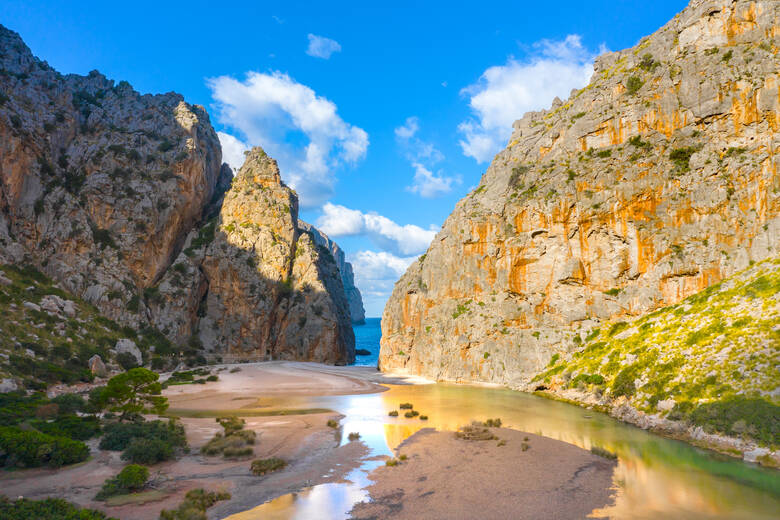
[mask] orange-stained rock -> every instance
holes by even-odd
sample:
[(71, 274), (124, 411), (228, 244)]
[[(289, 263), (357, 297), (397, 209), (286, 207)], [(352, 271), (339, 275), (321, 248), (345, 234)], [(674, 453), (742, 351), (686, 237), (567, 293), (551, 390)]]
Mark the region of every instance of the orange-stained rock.
[[(515, 123), (509, 146), (497, 155), (475, 191), (459, 202), (422, 260), (414, 263), (396, 285), (384, 312), (380, 367), (384, 370), (406, 370), (443, 380), (496, 382), (520, 387), (548, 363), (552, 354), (572, 352), (580, 339), (602, 322), (636, 316), (677, 302), (760, 260), (780, 253), (780, 178), (777, 174), (780, 112), (779, 3), (771, 1), (693, 0), (687, 9), (634, 48), (597, 58), (591, 84), (549, 110), (527, 114)], [(642, 85), (634, 94), (626, 88), (630, 77), (636, 77)]]

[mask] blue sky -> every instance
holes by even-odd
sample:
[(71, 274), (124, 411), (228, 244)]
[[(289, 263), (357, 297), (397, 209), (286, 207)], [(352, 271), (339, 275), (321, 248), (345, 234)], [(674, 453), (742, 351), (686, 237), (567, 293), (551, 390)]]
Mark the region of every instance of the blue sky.
[(571, 89), (586, 84), (593, 56), (606, 49), (616, 50), (631, 46), (664, 24), (687, 5), (681, 0), (651, 2), (622, 0), (535, 2), (395, 2), (384, 8), (373, 2), (90, 2), (0, 1), (0, 23), (20, 33), (35, 54), (62, 72), (84, 74), (95, 68), (114, 80), (128, 80), (140, 93), (178, 91), (190, 102), (205, 105), (221, 138), (225, 157), (240, 157), (240, 146), (260, 144), (279, 160), (285, 180), (301, 193), (301, 218), (317, 224), (336, 239), (353, 262), (369, 316), (379, 316), (392, 285), (411, 260), (422, 252), (460, 198), (476, 185), (493, 155), (502, 148), (515, 120), (528, 110), (546, 108), (556, 94), (565, 99)]

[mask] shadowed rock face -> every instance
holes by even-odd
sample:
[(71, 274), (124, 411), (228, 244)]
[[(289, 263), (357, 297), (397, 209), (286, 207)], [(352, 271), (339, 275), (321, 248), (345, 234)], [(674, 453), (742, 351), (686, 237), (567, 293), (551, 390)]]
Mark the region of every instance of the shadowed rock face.
[(516, 123), (507, 148), (497, 155), (475, 191), (460, 201), (429, 249), (397, 283), (383, 314), (380, 365), (383, 370), (404, 370), (440, 379), (496, 382), (520, 387), (550, 362), (552, 354), (574, 352), (587, 332), (606, 320), (637, 316), (677, 302), (760, 260), (777, 254), (780, 247), (780, 179), (778, 175), (779, 69), (780, 4), (774, 1), (693, 1), (687, 9), (635, 48), (599, 57), (590, 84), (564, 102), (556, 99), (549, 110), (527, 114)]
[(346, 261), (345, 255), (339, 246), (324, 233), (310, 224), (303, 221), (299, 220), (299, 227), (306, 232), (309, 233), (317, 244), (328, 249), (334, 258), (338, 266), (347, 300), (352, 323), (359, 324), (365, 324), (365, 311), (363, 305), (362, 296), (358, 288), (355, 286), (353, 269), (351, 263)]
[[(221, 147), (204, 108), (186, 103), (179, 94), (141, 95), (125, 82), (117, 84), (94, 71), (87, 76), (62, 75), (34, 56), (15, 32), (0, 27), (0, 263), (32, 264), (121, 324), (138, 328), (153, 325), (175, 343), (203, 349), (215, 356), (226, 353), (245, 359), (276, 357), (333, 362), (350, 362), (354, 343), (338, 270), (297, 227), (297, 196), (282, 184), (275, 163), (261, 151), (250, 153), (249, 162), (231, 188), (232, 171), (221, 163)], [(319, 321), (327, 322), (319, 334)]]
[[(235, 177), (222, 205), (219, 215), (188, 237), (185, 248), (161, 282), (157, 327), (176, 331), (180, 338), (196, 336), (206, 351), (227, 361), (254, 359), (305, 359), (341, 364), (354, 362), (354, 335), (350, 324), (349, 311), (337, 264), (328, 250), (316, 244), (309, 234), (298, 228), (298, 202), (296, 194), (281, 181), (276, 162), (257, 146), (247, 153), (246, 161)], [(186, 301), (178, 297), (180, 291), (193, 296)]]

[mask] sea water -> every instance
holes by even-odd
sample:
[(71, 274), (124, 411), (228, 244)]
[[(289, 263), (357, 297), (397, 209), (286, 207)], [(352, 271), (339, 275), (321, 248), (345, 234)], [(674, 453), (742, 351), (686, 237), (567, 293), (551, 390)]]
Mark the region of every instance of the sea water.
[(381, 318), (366, 318), (364, 325), (353, 325), (356, 343), (355, 348), (368, 350), (371, 354), (363, 356), (356, 356), (354, 365), (359, 366), (371, 366), (376, 367), (378, 362), (381, 334)]

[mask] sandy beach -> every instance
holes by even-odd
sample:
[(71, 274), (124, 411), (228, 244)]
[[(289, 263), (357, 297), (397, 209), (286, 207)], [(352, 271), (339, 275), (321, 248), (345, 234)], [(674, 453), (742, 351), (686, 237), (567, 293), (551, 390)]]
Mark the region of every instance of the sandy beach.
[(456, 438), (453, 432), (439, 432), (433, 429), (422, 429), (402, 443), (396, 450), (396, 455), (407, 457), (395, 466), (380, 466), (369, 477), (376, 482), (368, 488), (372, 498), (370, 503), (360, 503), (352, 510), (352, 517), (359, 520), (378, 519), (469, 519), (478, 518), (527, 520), (561, 519), (584, 519), (595, 509), (606, 505), (611, 501), (612, 476), (616, 462), (595, 455), (573, 445), (528, 433), (502, 428), (492, 428), (497, 440), (471, 441)]

